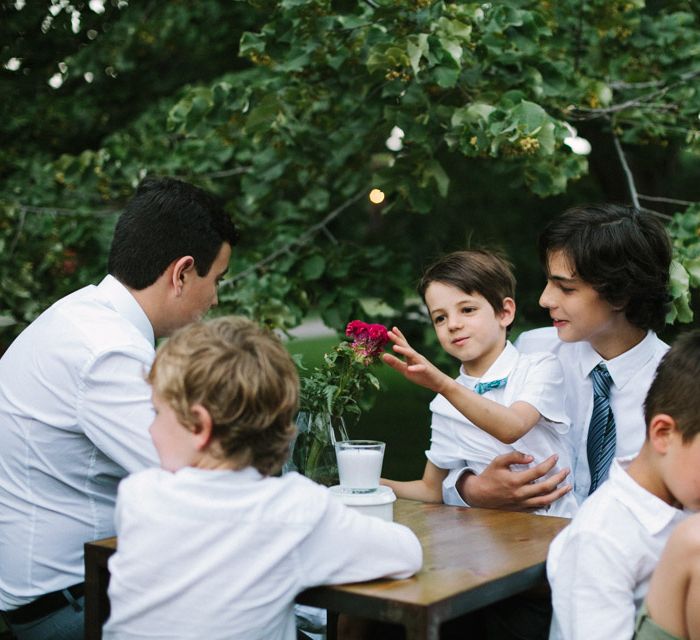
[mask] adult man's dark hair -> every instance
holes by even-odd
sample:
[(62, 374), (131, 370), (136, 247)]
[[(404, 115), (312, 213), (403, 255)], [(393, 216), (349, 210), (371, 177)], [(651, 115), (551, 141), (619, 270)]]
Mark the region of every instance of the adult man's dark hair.
[(174, 178), (144, 178), (117, 222), (108, 260), (108, 272), (132, 290), (141, 290), (153, 284), (174, 260), (184, 256), (192, 255), (197, 273), (201, 278), (207, 274), (223, 243), (235, 245), (238, 238), (237, 230), (219, 200), (213, 195), (199, 188)]

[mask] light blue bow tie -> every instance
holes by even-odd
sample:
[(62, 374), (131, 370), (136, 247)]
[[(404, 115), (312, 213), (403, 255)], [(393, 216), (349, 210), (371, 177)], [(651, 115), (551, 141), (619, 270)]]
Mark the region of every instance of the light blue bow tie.
[(476, 394), (482, 395), (488, 391), (495, 390), (506, 386), (507, 381), (508, 377), (501, 379), (488, 382), (479, 382), (475, 384), (474, 390)]

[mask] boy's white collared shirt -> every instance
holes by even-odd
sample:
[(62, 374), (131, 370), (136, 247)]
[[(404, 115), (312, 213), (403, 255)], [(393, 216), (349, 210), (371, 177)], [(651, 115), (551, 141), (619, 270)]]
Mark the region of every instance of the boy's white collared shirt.
[(560, 341), (553, 326), (523, 333), (517, 340), (518, 349), (524, 353), (546, 351), (557, 355), (564, 371), (566, 392), (566, 410), (572, 425), (569, 437), (574, 454), (573, 481), (575, 494), (580, 505), (586, 499), (590, 485), (590, 472), (587, 455), (587, 436), (593, 408), (593, 395), (592, 384), (589, 374), (598, 363), (604, 361), (613, 381), (610, 392), (610, 403), (616, 423), (616, 446), (615, 457), (627, 457), (638, 453), (644, 441), (645, 435), (643, 408), (644, 401), (659, 362), (669, 347), (650, 331), (639, 344), (617, 357), (606, 361), (586, 342), (567, 343)]
[(689, 514), (669, 505), (637, 484), (625, 470), (632, 457), (612, 461), (609, 478), (582, 506), (570, 525), (557, 536), (550, 546), (547, 563), (547, 573), (551, 588), (554, 612), (549, 640), (612, 640), (632, 637), (636, 615), (647, 592), (650, 578), (668, 538), (675, 526)]
[(296, 594), (312, 586), (369, 580), (381, 577), (407, 578), (420, 568), (423, 554), (417, 537), (405, 526), (358, 513), (331, 496), (328, 490), (293, 472), (280, 477), (265, 477), (251, 467), (238, 471), (212, 471), (185, 467), (174, 474), (157, 468), (131, 475), (120, 484), (116, 515), (119, 548), (109, 561), (111, 616), (102, 633), (105, 640), (148, 638), (227, 640), (295, 640), (294, 602)]
[[(474, 473), (480, 473), (496, 456), (516, 450), (534, 456), (538, 461), (557, 453), (560, 461), (550, 474), (572, 465), (568, 441), (565, 436), (569, 429), (569, 420), (565, 412), (564, 377), (557, 358), (547, 353), (521, 354), (509, 341), (501, 354), (481, 378), (469, 377), (462, 369), (456, 381), (472, 391), (478, 381), (485, 383), (507, 378), (505, 387), (487, 391), (483, 396), (506, 407), (517, 401), (528, 402), (543, 416), (539, 422), (514, 444), (505, 444), (471, 423), (440, 394), (431, 403), (430, 408), (432, 412), (431, 447), (426, 456), (437, 468), (450, 469), (463, 467), (466, 460)], [(565, 496), (554, 508), (541, 511), (550, 515), (572, 516), (577, 506), (573, 496)]]

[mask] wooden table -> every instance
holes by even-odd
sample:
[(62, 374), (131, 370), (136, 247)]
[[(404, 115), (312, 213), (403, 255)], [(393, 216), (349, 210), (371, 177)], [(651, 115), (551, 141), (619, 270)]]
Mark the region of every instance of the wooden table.
[[(529, 589), (546, 584), (544, 565), (549, 544), (555, 535), (569, 523), (567, 519), (485, 509), (465, 509), (398, 499), (395, 505), (394, 520), (410, 527), (419, 538), (424, 550), (424, 567), (415, 577), (404, 580), (386, 580), (310, 589), (300, 594), (296, 602), (328, 609), (330, 613), (342, 613), (404, 625), (407, 640), (438, 640), (441, 623)], [(109, 578), (107, 560), (116, 548), (116, 537), (85, 544), (86, 587), (85, 640), (100, 640), (101, 626), (110, 611), (106, 591)]]

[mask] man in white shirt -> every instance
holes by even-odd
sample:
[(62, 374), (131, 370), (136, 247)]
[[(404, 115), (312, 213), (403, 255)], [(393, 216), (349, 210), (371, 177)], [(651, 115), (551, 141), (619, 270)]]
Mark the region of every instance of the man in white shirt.
[(217, 301), (217, 283), (225, 273), (238, 232), (215, 197), (178, 179), (144, 179), (117, 222), (109, 258), (109, 275), (97, 286), (90, 285), (63, 298), (48, 309), (15, 340), (0, 361), (0, 601), (0, 610), (19, 640), (50, 638), (82, 638), (83, 543), (113, 534), (113, 515), (117, 484), (127, 473), (159, 463), (147, 430), (154, 413), (145, 377), (153, 360), (155, 340), (200, 317)]

